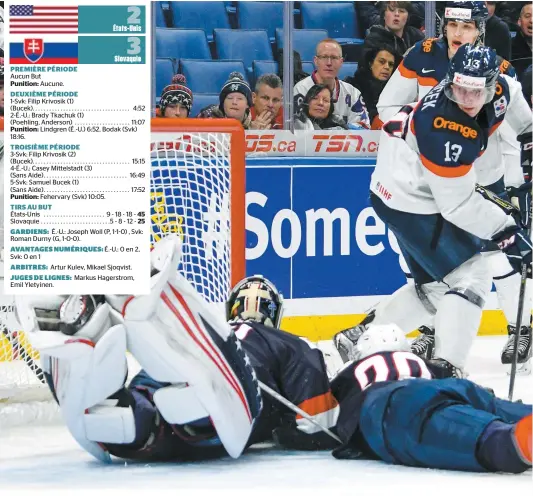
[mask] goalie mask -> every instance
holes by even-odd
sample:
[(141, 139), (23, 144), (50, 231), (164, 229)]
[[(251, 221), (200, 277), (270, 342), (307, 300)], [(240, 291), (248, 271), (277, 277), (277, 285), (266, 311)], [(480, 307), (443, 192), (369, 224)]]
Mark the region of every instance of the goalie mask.
[(275, 328), (279, 328), (283, 312), (283, 298), (273, 283), (260, 275), (255, 275), (241, 280), (232, 290), (226, 304), (226, 317), (228, 321), (238, 318), (245, 320), (251, 320)]

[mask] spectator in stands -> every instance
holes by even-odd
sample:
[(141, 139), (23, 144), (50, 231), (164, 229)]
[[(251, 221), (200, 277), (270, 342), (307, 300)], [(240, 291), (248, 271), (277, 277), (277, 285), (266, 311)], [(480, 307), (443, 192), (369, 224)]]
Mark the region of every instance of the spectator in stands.
[(283, 85), (280, 77), (275, 74), (263, 74), (257, 80), (255, 86), (255, 90), (252, 94), (253, 105), (251, 109), (251, 121), (250, 129), (283, 129), (283, 112), (282, 108), (283, 98)]
[(385, 46), (381, 48), (377, 47), (372, 47), (364, 51), (362, 61), (359, 65), (357, 70), (352, 77), (348, 77), (344, 80), (360, 91), (364, 99), (369, 115), (372, 129), (381, 129), (382, 124), (378, 116), (377, 103), (380, 95), (387, 82), (403, 58), (390, 47)]
[[(366, 32), (372, 25), (380, 24), (381, 20), (380, 5), (383, 2), (359, 1), (355, 3), (355, 7), (358, 11), (358, 17), (360, 21), (360, 28), (362, 32)], [(423, 29), (424, 25), (425, 11), (425, 1), (416, 1), (411, 3), (411, 11), (406, 25), (419, 29)]]
[(172, 79), (172, 83), (163, 88), (159, 104), (159, 114), (161, 117), (172, 118), (186, 118), (189, 116), (193, 102), (193, 95), (191, 91), (186, 85), (186, 79), (184, 75), (180, 74), (176, 74)]
[(486, 2), (489, 15), (489, 17), (486, 23), (486, 31), (484, 45), (494, 49), (500, 56), (507, 60), (511, 60), (511, 37), (509, 27), (501, 18), (494, 14), (496, 7), (496, 2)]
[(316, 69), (312, 74), (296, 84), (293, 91), (296, 113), (300, 111), (307, 93), (315, 84), (323, 84), (329, 87), (333, 95), (334, 113), (344, 119), (350, 128), (371, 128), (366, 107), (360, 91), (344, 81), (340, 81), (337, 76), (343, 62), (342, 49), (337, 41), (329, 38), (321, 41), (317, 44), (314, 62)]
[(309, 90), (305, 96), (299, 112), (295, 117), (294, 126), (295, 130), (331, 129), (344, 130), (348, 129), (348, 127), (342, 118), (334, 114), (334, 110), (333, 93), (330, 87), (325, 84), (315, 84)]
[(516, 70), (518, 78), (520, 79), (522, 74), (529, 65), (531, 65), (532, 49), (532, 36), (533, 30), (532, 7), (532, 3), (527, 3), (522, 7), (518, 21), (518, 25), (520, 29), (512, 41), (511, 54), (512, 52), (511, 61)]
[(411, 2), (402, 2), (390, 1), (381, 3), (381, 11), (380, 24), (375, 25), (370, 28), (365, 39), (365, 44), (369, 44), (373, 46), (382, 45), (391, 45), (395, 51), (403, 55), (413, 45), (424, 38), (423, 33), (418, 29), (407, 25), (408, 20), (411, 12)]
[(249, 129), (251, 124), (251, 114), (250, 109), (253, 105), (252, 100), (252, 93), (249, 85), (244, 79), (243, 75), (238, 72), (233, 72), (229, 75), (229, 79), (224, 83), (219, 96), (219, 106), (211, 105), (201, 110), (197, 117), (204, 118), (234, 118), (241, 122), (245, 130)]

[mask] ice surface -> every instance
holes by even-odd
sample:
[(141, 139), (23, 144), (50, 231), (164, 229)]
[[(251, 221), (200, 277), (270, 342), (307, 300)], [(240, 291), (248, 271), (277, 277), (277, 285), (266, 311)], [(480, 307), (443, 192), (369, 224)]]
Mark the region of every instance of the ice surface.
[[(531, 493), (533, 482), (531, 471), (518, 475), (490, 474), (475, 474), (393, 466), (374, 461), (337, 461), (328, 453), (309, 453), (281, 451), (266, 445), (254, 447), (238, 460), (225, 459), (191, 464), (153, 464), (125, 462), (117, 459), (110, 465), (102, 465), (76, 445), (63, 425), (43, 427), (34, 426), (12, 429), (0, 435), (0, 495), (18, 494), (17, 489), (34, 495), (49, 494), (88, 494), (96, 496), (103, 494), (151, 495), (228, 494), (268, 494), (273, 496), (318, 494), (335, 496), (347, 494), (355, 496), (391, 494), (391, 490), (407, 494), (429, 496), (444, 494), (448, 496), (497, 494), (501, 496), (524, 496)], [(505, 341), (504, 336), (478, 338), (474, 345), (468, 367), (471, 379), (494, 389), (499, 396), (506, 397), (509, 379), (504, 368), (499, 362), (499, 353)], [(515, 397), (533, 403), (532, 376), (517, 377)]]

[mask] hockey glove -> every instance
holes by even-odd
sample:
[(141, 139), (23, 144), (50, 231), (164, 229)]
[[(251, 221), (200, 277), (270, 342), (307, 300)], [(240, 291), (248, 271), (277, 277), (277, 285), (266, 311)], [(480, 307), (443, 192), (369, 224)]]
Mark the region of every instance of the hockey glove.
[(524, 177), (525, 182), (531, 181), (532, 169), (532, 156), (533, 138), (531, 132), (521, 134), (516, 138), (520, 142), (521, 148), (521, 163), (523, 171)]
[(531, 195), (532, 191), (531, 190), (532, 184), (531, 181), (523, 184), (519, 187), (507, 187), (506, 190), (511, 200), (512, 204), (518, 207), (520, 211), (521, 223), (524, 228), (529, 229), (531, 226)]
[[(513, 204), (505, 198), (503, 198), (483, 186), (476, 184), (475, 191), (479, 193), (483, 198), (489, 201), (497, 206), (504, 211), (507, 215), (511, 215), (517, 224), (521, 225), (522, 221), (522, 218), (520, 210), (517, 205)], [(506, 197), (506, 192), (502, 194)]]
[(516, 271), (520, 273), (522, 264), (528, 264), (528, 276), (531, 277), (531, 273), (532, 251), (533, 247), (530, 238), (525, 230), (517, 226), (511, 226), (493, 237), (493, 241), (497, 243), (500, 248), (507, 256), (510, 263)]

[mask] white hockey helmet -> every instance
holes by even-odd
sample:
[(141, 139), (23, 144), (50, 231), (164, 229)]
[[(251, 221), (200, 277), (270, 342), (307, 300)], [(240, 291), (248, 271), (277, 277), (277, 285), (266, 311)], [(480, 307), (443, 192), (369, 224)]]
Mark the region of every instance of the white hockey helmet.
[(244, 320), (251, 320), (275, 328), (279, 328), (283, 313), (283, 298), (273, 283), (261, 275), (253, 275), (242, 280), (232, 289), (226, 304), (226, 317), (228, 321), (238, 318)]
[(387, 324), (385, 325), (369, 325), (368, 329), (362, 333), (357, 342), (354, 352), (354, 360), (361, 360), (373, 354), (380, 352), (411, 351), (410, 345), (403, 331), (395, 324)]

